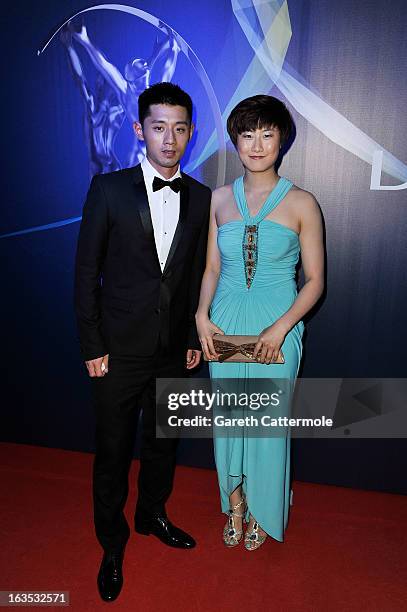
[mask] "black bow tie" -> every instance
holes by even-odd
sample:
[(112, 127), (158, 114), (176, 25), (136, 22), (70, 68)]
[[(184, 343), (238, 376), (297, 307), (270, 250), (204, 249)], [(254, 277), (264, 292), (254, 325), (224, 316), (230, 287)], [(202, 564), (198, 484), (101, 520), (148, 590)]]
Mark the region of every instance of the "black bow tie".
[(159, 190), (166, 186), (170, 187), (174, 192), (178, 193), (180, 190), (183, 183), (182, 178), (178, 177), (171, 181), (166, 181), (156, 176), (155, 176), (153, 180), (152, 188), (154, 192)]

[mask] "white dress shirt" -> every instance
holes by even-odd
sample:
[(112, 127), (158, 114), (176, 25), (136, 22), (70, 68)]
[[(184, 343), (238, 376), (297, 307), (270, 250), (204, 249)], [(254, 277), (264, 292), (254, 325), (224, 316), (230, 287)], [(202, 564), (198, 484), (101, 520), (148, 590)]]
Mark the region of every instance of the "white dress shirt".
[(152, 186), (154, 175), (166, 181), (181, 177), (179, 165), (177, 171), (171, 179), (167, 179), (158, 172), (145, 157), (141, 163), (141, 167), (143, 174), (146, 187), (155, 239), (156, 248), (161, 269), (163, 271), (170, 249), (174, 236), (179, 217), (180, 203), (180, 194), (173, 191), (170, 187), (166, 186), (157, 191), (153, 192)]

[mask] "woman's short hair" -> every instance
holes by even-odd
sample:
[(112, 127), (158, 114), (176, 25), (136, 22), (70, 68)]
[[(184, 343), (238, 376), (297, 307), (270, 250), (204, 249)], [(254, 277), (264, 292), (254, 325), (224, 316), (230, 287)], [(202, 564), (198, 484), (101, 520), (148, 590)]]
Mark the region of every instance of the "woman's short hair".
[(259, 128), (276, 127), (280, 130), (281, 145), (284, 146), (290, 139), (294, 131), (294, 123), (291, 115), (284, 103), (275, 97), (267, 95), (256, 95), (240, 101), (231, 112), (227, 120), (227, 130), (232, 142), (236, 147), (238, 135), (246, 131), (253, 131)]

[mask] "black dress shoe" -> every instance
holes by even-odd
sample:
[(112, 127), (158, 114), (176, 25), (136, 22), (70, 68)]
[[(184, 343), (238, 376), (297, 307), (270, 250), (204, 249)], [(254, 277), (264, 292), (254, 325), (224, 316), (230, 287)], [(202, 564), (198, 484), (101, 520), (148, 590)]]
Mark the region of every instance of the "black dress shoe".
[(162, 514), (158, 514), (150, 517), (141, 519), (137, 517), (135, 521), (135, 532), (145, 535), (154, 535), (158, 538), (165, 544), (172, 547), (179, 548), (190, 549), (196, 546), (195, 540), (189, 535), (172, 524), (166, 516)]
[(104, 601), (114, 601), (120, 593), (123, 583), (122, 569), (123, 553), (105, 553), (103, 557), (98, 576), (97, 582), (100, 595)]

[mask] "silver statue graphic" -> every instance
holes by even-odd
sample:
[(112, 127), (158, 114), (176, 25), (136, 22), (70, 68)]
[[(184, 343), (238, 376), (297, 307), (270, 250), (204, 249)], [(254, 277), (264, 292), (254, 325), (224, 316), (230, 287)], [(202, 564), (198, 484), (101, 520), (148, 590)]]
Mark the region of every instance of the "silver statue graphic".
[[(137, 58), (130, 60), (125, 66), (123, 75), (120, 71), (90, 39), (85, 25), (82, 23), (79, 29), (70, 28), (72, 36), (86, 51), (99, 74), (112, 90), (131, 125), (138, 119), (138, 97), (150, 84), (151, 73), (154, 66), (159, 59), (164, 57), (161, 74), (157, 77), (157, 81), (171, 81), (176, 67), (177, 59), (180, 48), (170, 28), (163, 25), (161, 29), (167, 34), (166, 39), (160, 43), (156, 40), (151, 57), (147, 59)], [(137, 164), (144, 156), (144, 148), (141, 142), (134, 135), (131, 149), (126, 163), (127, 167)]]
[(78, 86), (85, 105), (84, 122), (84, 129), (89, 155), (89, 169), (91, 177), (96, 174), (114, 171), (120, 169), (121, 165), (114, 151), (114, 142), (125, 118), (125, 112), (114, 91), (102, 75), (98, 74), (95, 83), (94, 94), (91, 90), (83, 69), (79, 56), (74, 47), (72, 38), (74, 30), (70, 23), (61, 30), (60, 39), (66, 49), (69, 63), (74, 79)]
[[(62, 30), (71, 22), (78, 22), (86, 14), (94, 14), (95, 12), (106, 11), (125, 14), (134, 17), (154, 27), (170, 41), (165, 43), (161, 52), (164, 56), (164, 63), (163, 78), (171, 78), (175, 70), (175, 61), (178, 54), (178, 47), (200, 81), (206, 94), (210, 109), (216, 128), (218, 146), (217, 157), (218, 161), (217, 168), (216, 187), (221, 186), (225, 183), (226, 161), (226, 150), (225, 137), (219, 105), (213, 86), (203, 65), (196, 53), (184, 38), (167, 24), (153, 15), (136, 7), (119, 4), (103, 4), (89, 7), (73, 14), (53, 31), (36, 52), (39, 57), (49, 48), (52, 43), (59, 39)], [(81, 216), (76, 216), (57, 221), (1, 234), (0, 239), (24, 235), (35, 232), (51, 230), (75, 223), (81, 220)], [(148, 66), (150, 73), (152, 67), (150, 59)], [(114, 105), (118, 106), (119, 102), (115, 100)], [(170, 45), (174, 46), (172, 52)], [(155, 50), (153, 60), (157, 52)], [(160, 46), (157, 41), (156, 47)]]

